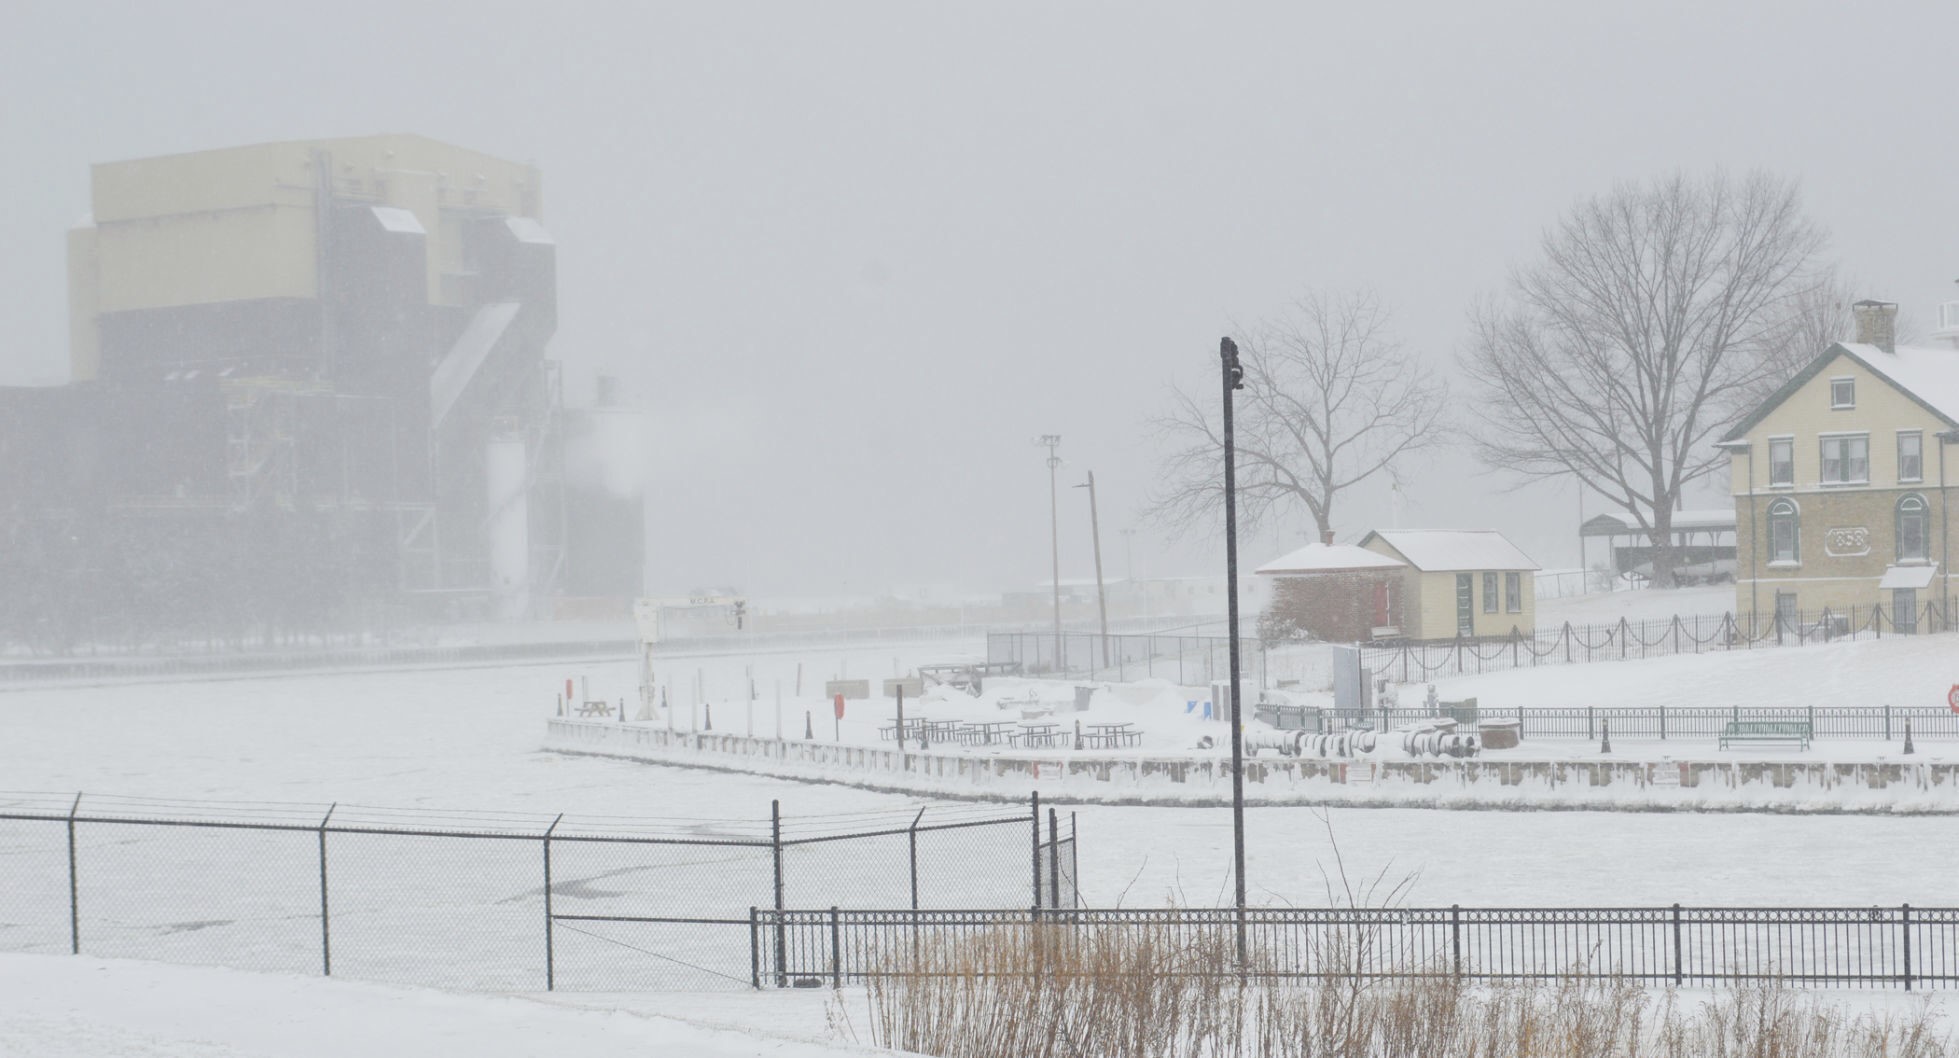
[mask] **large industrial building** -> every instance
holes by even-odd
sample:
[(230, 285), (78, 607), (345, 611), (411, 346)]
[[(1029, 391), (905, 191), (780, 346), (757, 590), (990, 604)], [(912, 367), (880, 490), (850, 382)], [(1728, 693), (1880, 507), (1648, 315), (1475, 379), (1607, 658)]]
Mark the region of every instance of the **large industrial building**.
[(547, 616), (574, 598), (630, 599), (642, 589), (643, 519), (639, 496), (577, 460), (603, 460), (609, 418), (630, 414), (604, 400), (584, 411), (566, 411), (562, 375), (545, 350), (556, 326), (555, 247), (542, 222), (539, 170), (410, 134), (241, 147), (93, 166), (91, 217), (68, 240), (72, 380), (66, 387), (0, 390), (0, 638), (52, 646), (185, 635), (311, 634), (399, 620)]

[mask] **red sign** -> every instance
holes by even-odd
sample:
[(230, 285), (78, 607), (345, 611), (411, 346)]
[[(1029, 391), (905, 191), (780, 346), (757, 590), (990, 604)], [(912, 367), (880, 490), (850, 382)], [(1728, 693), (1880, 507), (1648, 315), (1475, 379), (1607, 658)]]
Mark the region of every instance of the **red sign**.
[(1955, 683), (1950, 690), (1948, 694), (1948, 705), (1952, 712), (1959, 713), (1959, 683)]
[[(844, 696), (840, 693), (834, 696), (834, 711), (836, 720), (841, 720), (844, 716), (845, 707), (844, 702)], [(1955, 687), (1955, 693), (1959, 693), (1959, 687)], [(1955, 706), (1955, 710), (1959, 710), (1959, 706)]]
[(567, 677), (565, 681), (565, 702), (570, 703), (573, 699), (573, 678)]

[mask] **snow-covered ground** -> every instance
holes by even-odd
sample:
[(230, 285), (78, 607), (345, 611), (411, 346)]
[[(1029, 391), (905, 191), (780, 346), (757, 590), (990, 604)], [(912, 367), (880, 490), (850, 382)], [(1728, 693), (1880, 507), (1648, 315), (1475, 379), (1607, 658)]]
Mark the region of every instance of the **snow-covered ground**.
[(1536, 604), (1537, 627), (1541, 630), (1552, 630), (1566, 622), (1576, 625), (1598, 625), (1615, 623), (1622, 619), (1633, 621), (1664, 620), (1674, 617), (1717, 616), (1734, 611), (1736, 598), (1734, 585), (1729, 584), (1690, 587), (1668, 590), (1648, 589), (1537, 599)]
[(0, 1058), (317, 1058), (467, 1055), (476, 1058), (518, 1058), (677, 1055), (704, 1058), (828, 1058), (892, 1052), (832, 1042), (824, 1019), (828, 991), (703, 996), (680, 993), (638, 993), (629, 995), (465, 994), (298, 976), (92, 958), (0, 955)]

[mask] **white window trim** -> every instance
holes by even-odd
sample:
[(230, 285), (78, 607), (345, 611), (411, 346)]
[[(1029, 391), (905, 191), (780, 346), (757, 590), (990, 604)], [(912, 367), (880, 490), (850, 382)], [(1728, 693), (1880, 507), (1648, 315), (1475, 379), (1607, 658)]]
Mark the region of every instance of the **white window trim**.
[[(1768, 488), (1775, 490), (1792, 490), (1796, 488), (1795, 452), (1796, 448), (1796, 434), (1770, 435), (1764, 439), (1767, 464)], [(1790, 481), (1778, 483), (1773, 479), (1774, 455), (1774, 444), (1778, 441), (1788, 441), (1790, 448)]]
[[(1829, 379), (1830, 387), (1830, 410), (1854, 410), (1856, 406), (1856, 376), (1834, 376)], [(1851, 400), (1847, 403), (1838, 403), (1836, 397), (1836, 384), (1840, 382), (1847, 382), (1851, 384)]]
[[(1899, 484), (1922, 484), (1924, 480), (1924, 467), (1925, 457), (1924, 436), (1925, 430), (1915, 428), (1911, 429), (1897, 429), (1896, 434), (1899, 439), (1906, 435), (1917, 435), (1919, 439), (1919, 475), (1911, 478), (1904, 477), (1900, 468), (1894, 466), (1894, 470), (1898, 471), (1897, 480)], [(1899, 444), (1894, 440), (1893, 453), (1896, 460), (1899, 450)]]
[[(1802, 516), (1800, 504), (1791, 499), (1777, 498), (1769, 502), (1763, 510), (1768, 523), (1768, 529), (1763, 545), (1769, 559), (1763, 564), (1770, 569), (1799, 569), (1802, 565)], [(1784, 503), (1793, 508), (1792, 514), (1795, 530), (1795, 547), (1796, 557), (1792, 559), (1775, 559), (1774, 528), (1776, 518), (1775, 507)]]
[[(1868, 430), (1859, 431), (1826, 431), (1818, 434), (1818, 486), (1822, 489), (1834, 489), (1864, 487), (1871, 485), (1870, 470), (1871, 464), (1869, 438), (1870, 434)], [(1822, 442), (1835, 438), (1854, 438), (1861, 437), (1866, 439), (1865, 477), (1861, 479), (1838, 481), (1822, 480), (1821, 475), (1824, 462), (1821, 450)]]

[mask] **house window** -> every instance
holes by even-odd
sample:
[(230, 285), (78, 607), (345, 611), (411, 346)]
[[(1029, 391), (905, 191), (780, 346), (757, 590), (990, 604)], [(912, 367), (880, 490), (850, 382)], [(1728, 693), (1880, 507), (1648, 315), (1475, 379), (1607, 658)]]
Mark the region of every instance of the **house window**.
[(1830, 385), (1832, 409), (1850, 409), (1855, 407), (1855, 379), (1850, 377), (1832, 378)]
[(1923, 497), (1915, 494), (1903, 496), (1897, 503), (1895, 513), (1896, 553), (1898, 562), (1925, 562), (1928, 556), (1928, 507)]
[(1922, 481), (1922, 431), (1900, 431), (1897, 436), (1897, 459), (1898, 481), (1903, 482), (1915, 482)]
[(1798, 511), (1795, 503), (1787, 499), (1780, 499), (1771, 504), (1768, 509), (1769, 537), (1769, 559), (1771, 563), (1781, 563), (1794, 564), (1800, 561), (1800, 544)]
[(1771, 438), (1768, 445), (1769, 455), (1769, 485), (1774, 486), (1793, 486), (1795, 477), (1793, 452), (1794, 438)]
[(1869, 480), (1868, 434), (1824, 436), (1821, 440), (1821, 482), (1826, 485), (1867, 484)]
[(1510, 613), (1522, 613), (1521, 573), (1508, 571), (1505, 575), (1505, 595), (1506, 611)]
[(1485, 572), (1482, 576), (1483, 602), (1482, 609), (1485, 614), (1498, 613), (1497, 576), (1496, 572)]

